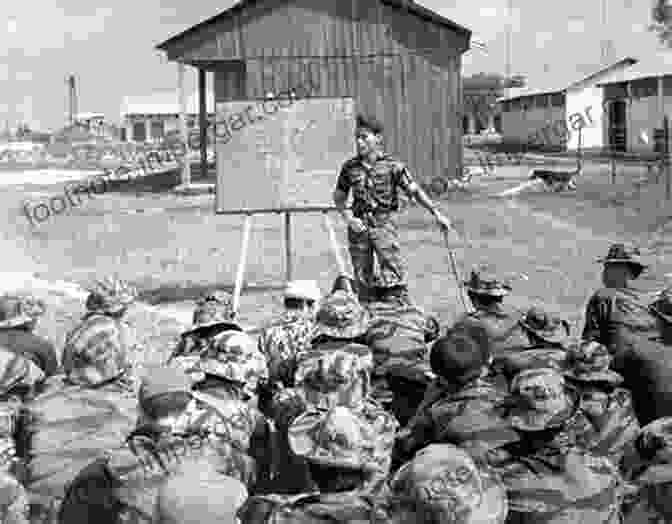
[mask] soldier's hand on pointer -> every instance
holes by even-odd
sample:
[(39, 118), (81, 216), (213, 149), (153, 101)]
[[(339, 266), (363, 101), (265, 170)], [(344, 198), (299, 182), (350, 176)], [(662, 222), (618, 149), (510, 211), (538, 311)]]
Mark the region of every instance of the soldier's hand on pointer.
[(353, 232), (357, 233), (361, 233), (365, 231), (366, 227), (364, 223), (361, 219), (354, 217), (349, 220), (348, 225)]
[(447, 234), (451, 233), (458, 234), (453, 227), (451, 221), (447, 218), (437, 211), (434, 216), (443, 234)]

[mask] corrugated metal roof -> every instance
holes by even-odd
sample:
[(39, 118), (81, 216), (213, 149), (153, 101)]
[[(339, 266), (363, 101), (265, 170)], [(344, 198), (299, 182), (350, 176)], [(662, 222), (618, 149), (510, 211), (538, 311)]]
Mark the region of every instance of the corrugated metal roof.
[[(127, 115), (141, 115), (145, 114), (162, 115), (170, 115), (179, 114), (180, 108), (178, 94), (177, 90), (164, 90), (143, 95), (125, 96), (122, 101), (121, 110), (122, 118)], [(198, 114), (199, 110), (198, 97), (198, 93), (196, 92), (187, 96), (187, 114)], [(206, 105), (208, 113), (214, 113), (215, 106), (214, 101), (214, 95), (212, 91), (206, 92)]]
[(626, 82), (633, 80), (647, 78), (672, 75), (672, 50), (670, 51), (665, 51), (642, 57), (637, 64), (625, 70), (610, 76), (606, 81), (602, 81), (597, 85), (603, 85)]
[[(445, 26), (470, 38), (472, 31), (411, 0), (378, 0), (385, 4), (407, 9), (410, 13), (439, 25)], [(173, 45), (178, 41), (188, 35), (193, 34), (220, 20), (235, 16), (239, 12), (252, 5), (258, 2), (258, 0), (241, 0), (229, 8), (212, 17), (205, 20), (193, 26), (157, 45), (156, 49), (166, 51), (166, 48)]]
[[(630, 65), (638, 60), (631, 57), (626, 57), (605, 67), (596, 66), (594, 72), (580, 77), (568, 83), (565, 78), (560, 78), (555, 82), (548, 82), (545, 84), (514, 89), (510, 89), (508, 96), (496, 100), (499, 102), (526, 96), (538, 95), (564, 92), (569, 89), (593, 77), (607, 73), (612, 69), (623, 67), (628, 67), (627, 72), (638, 64)], [(608, 75), (609, 79), (614, 75), (622, 74), (624, 71), (618, 70)]]

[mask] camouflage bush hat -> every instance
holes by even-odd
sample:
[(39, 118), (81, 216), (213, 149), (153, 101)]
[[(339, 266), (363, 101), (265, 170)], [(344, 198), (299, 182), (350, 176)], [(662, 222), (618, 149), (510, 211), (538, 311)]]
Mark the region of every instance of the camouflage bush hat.
[(353, 407), (362, 402), (370, 392), (370, 375), (373, 369), (373, 359), (372, 352), (364, 346), (350, 346), (341, 349), (333, 350), (312, 350), (300, 353), (297, 358), (297, 365), (294, 377), (294, 381), (297, 387), (301, 388), (307, 402), (324, 409), (340, 405)]
[(70, 333), (66, 339), (62, 355), (62, 367), (68, 378), (73, 383), (86, 386), (95, 386), (120, 376), (130, 369), (130, 365), (126, 347), (126, 343), (119, 327), (113, 320), (105, 317), (99, 317), (95, 322), (82, 324)]
[(607, 255), (604, 257), (597, 259), (598, 263), (606, 264), (611, 263), (624, 263), (630, 265), (633, 269), (635, 273), (635, 277), (637, 277), (649, 266), (643, 263), (639, 248), (621, 243), (614, 243), (609, 248)]
[(355, 411), (343, 406), (337, 406), (327, 410), (316, 409), (308, 411), (296, 418), (289, 428), (288, 433), (289, 444), (295, 454), (317, 464), (345, 469), (387, 473), (395, 434), (398, 424), (392, 415), (382, 410), (378, 411), (375, 418), (367, 417), (360, 411)]
[(3, 295), (0, 299), (0, 329), (7, 329), (25, 326), (32, 323), (38, 318), (43, 315), (46, 310), (44, 302), (31, 296), (19, 295)]
[(498, 359), (497, 364), (503, 371), (506, 376), (512, 378), (521, 372), (525, 370), (545, 368), (550, 368), (562, 372), (566, 369), (568, 355), (566, 350), (558, 348), (554, 349), (532, 349), (507, 353)]
[(672, 288), (667, 288), (658, 293), (653, 303), (649, 306), (651, 312), (666, 322), (672, 325)]
[(315, 329), (313, 333), (313, 338), (323, 335), (336, 338), (353, 339), (366, 333), (370, 322), (370, 316), (368, 312), (359, 302), (356, 297), (340, 290), (326, 297), (317, 312)]
[(204, 373), (239, 383), (248, 394), (256, 394), (258, 383), (268, 379), (268, 369), (266, 359), (260, 351), (254, 338), (243, 332), (229, 330), (221, 333), (216, 336), (201, 355), (199, 369)]
[(391, 501), (422, 508), (438, 515), (442, 524), (504, 524), (508, 513), (506, 489), (495, 477), (480, 471), (466, 451), (450, 444), (431, 444), (416, 454), (414, 458), (399, 469), (390, 482)]
[(110, 277), (97, 281), (89, 290), (89, 295), (86, 301), (86, 308), (90, 313), (115, 314), (120, 312), (136, 300), (137, 296), (137, 290), (123, 280)]
[(533, 307), (528, 310), (520, 321), (521, 326), (538, 338), (548, 343), (563, 345), (567, 343), (567, 340), (570, 335), (570, 327), (567, 321), (558, 317), (549, 314), (540, 308)]
[(651, 485), (668, 483), (672, 482), (672, 417), (665, 417), (655, 420), (642, 428), (639, 435), (635, 441), (635, 447), (640, 457), (647, 467), (635, 480), (640, 484)]
[(511, 394), (515, 404), (510, 413), (509, 420), (512, 427), (524, 431), (538, 431), (560, 426), (575, 413), (575, 399), (566, 385), (562, 374), (550, 368), (524, 370), (515, 376), (511, 384)]
[(616, 385), (622, 384), (624, 380), (621, 375), (609, 369), (613, 359), (605, 346), (595, 341), (579, 341), (571, 346), (568, 353), (568, 364), (571, 366), (569, 370), (565, 372), (565, 376), (571, 379), (582, 382), (607, 382)]
[(475, 270), (472, 270), (469, 280), (464, 282), (464, 285), (467, 291), (479, 295), (484, 295), (496, 297), (502, 297), (509, 294), (512, 290), (511, 286), (501, 282), (493, 278), (484, 278), (481, 273)]
[(197, 335), (215, 326), (220, 326), (223, 328), (241, 331), (243, 330), (234, 320), (235, 314), (233, 310), (233, 298), (231, 294), (217, 289), (216, 291), (205, 294), (197, 300), (197, 306), (194, 311), (193, 316), (193, 327), (183, 333), (183, 336), (190, 335)]

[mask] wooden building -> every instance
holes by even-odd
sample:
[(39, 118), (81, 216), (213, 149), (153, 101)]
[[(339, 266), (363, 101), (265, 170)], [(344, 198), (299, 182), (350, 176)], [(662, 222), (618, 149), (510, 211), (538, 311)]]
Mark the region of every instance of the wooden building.
[[(387, 149), (408, 163), (418, 180), (430, 180), (437, 176), (453, 177), (462, 171), (461, 56), (470, 46), (471, 31), (409, 0), (356, 0), (335, 2), (326, 0), (242, 0), (227, 10), (173, 37), (157, 46), (172, 61), (193, 66), (199, 70), (199, 91), (204, 94), (207, 72), (214, 74), (215, 103), (262, 99), (269, 93), (288, 92), (298, 86), (312, 85), (311, 97), (330, 98), (354, 98), (357, 111), (375, 114), (384, 123)], [(324, 166), (337, 171), (339, 166)]]

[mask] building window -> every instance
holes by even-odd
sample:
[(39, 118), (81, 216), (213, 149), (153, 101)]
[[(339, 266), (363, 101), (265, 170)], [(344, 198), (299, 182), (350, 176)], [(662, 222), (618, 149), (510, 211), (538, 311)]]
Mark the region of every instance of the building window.
[(159, 140), (164, 138), (165, 134), (164, 126), (164, 121), (151, 121), (151, 138), (154, 139)]
[(657, 96), (657, 78), (647, 78), (645, 79), (635, 80), (631, 82), (631, 92), (632, 98), (636, 99), (649, 97), (653, 97)]
[(535, 101), (535, 107), (540, 108), (544, 108), (548, 106), (548, 95), (538, 95), (534, 97)]
[(142, 122), (137, 122), (133, 123), (133, 141), (140, 142), (144, 142), (147, 140), (146, 131), (146, 127), (144, 121), (140, 121)]
[(510, 111), (512, 112), (516, 112), (521, 110), (521, 99), (515, 99), (510, 101)]
[(502, 102), (501, 103), (501, 108), (502, 112), (510, 112), (511, 109), (509, 101), (504, 101)]
[(551, 106), (554, 107), (563, 107), (565, 104), (565, 95), (566, 94), (562, 93), (551, 94)]
[(528, 111), (532, 106), (533, 97), (524, 97), (522, 98), (521, 99), (521, 109), (524, 111)]

